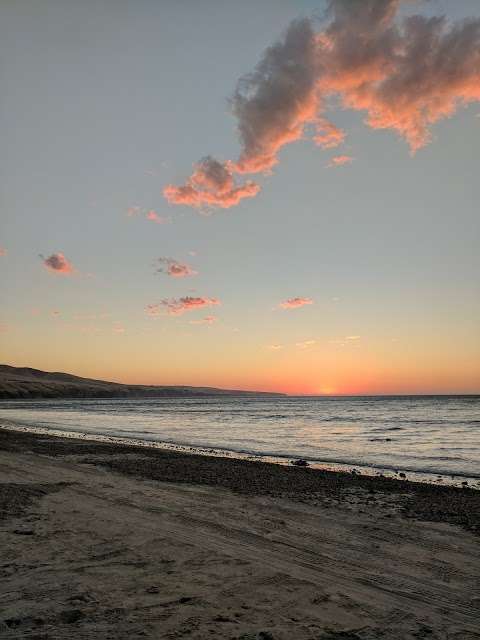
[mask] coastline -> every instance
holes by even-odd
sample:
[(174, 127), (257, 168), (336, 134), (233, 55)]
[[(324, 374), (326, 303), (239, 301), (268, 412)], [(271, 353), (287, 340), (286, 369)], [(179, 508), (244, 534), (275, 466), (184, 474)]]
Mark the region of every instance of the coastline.
[[(132, 436), (116, 436), (98, 432), (86, 432), (79, 430), (67, 430), (22, 423), (15, 420), (11, 420), (0, 417), (0, 429), (16, 431), (64, 438), (85, 440), (118, 445), (133, 446), (207, 456), (220, 457), (228, 457), (241, 460), (252, 460), (281, 465), (291, 465), (296, 456), (292, 455), (263, 453), (252, 451), (240, 450), (177, 441), (165, 441), (149, 438), (140, 438)], [(360, 464), (356, 461), (335, 461), (306, 457), (305, 459), (311, 469), (325, 471), (355, 473), (371, 476), (377, 476), (401, 480), (409, 480), (415, 482), (458, 487), (462, 488), (466, 485), (475, 490), (480, 490), (480, 473), (474, 476), (463, 473), (452, 474), (447, 472), (431, 470), (427, 472), (423, 472), (403, 466), (395, 469), (380, 465), (372, 465)]]
[(341, 501), (343, 493), (355, 492), (365, 493), (366, 505), (371, 499), (371, 492), (395, 496), (398, 502), (398, 507), (407, 517), (459, 525), (480, 536), (480, 491), (466, 485), (460, 487), (419, 482), (379, 474), (365, 475), (352, 470), (336, 470), (323, 467), (300, 467), (272, 462), (260, 457), (230, 457), (212, 449), (203, 450), (193, 447), (173, 447), (166, 443), (156, 443), (113, 438), (109, 436), (92, 438), (86, 433), (82, 438), (73, 433), (58, 435), (40, 427), (37, 432), (32, 428), (11, 424), (7, 426), (0, 424), (1, 447), (18, 453), (26, 448), (33, 453), (51, 456), (74, 456), (79, 462), (99, 466), (132, 477), (163, 482), (187, 483), (212, 486), (247, 494), (277, 496), (283, 498), (303, 500), (334, 495)]
[(204, 638), (298, 640), (444, 639), (469, 640), (479, 639), (479, 544), (480, 494), (474, 490), (251, 461), (0, 429), (0, 537), (4, 560), (0, 568), (0, 637), (77, 638)]

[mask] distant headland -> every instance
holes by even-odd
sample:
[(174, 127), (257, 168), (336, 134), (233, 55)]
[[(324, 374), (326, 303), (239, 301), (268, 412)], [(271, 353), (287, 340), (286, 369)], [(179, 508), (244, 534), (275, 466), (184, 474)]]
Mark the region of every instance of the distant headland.
[(192, 397), (237, 396), (284, 396), (280, 393), (224, 389), (210, 387), (135, 385), (85, 378), (62, 372), (49, 372), (27, 367), (15, 367), (7, 365), (0, 365), (0, 399), (69, 398), (133, 398)]

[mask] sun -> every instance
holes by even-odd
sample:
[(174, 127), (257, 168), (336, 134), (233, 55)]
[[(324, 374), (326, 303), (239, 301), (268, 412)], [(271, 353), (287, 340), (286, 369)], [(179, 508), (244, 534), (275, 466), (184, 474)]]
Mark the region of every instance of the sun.
[(336, 387), (326, 385), (324, 386), (322, 386), (319, 390), (319, 394), (324, 395), (333, 395), (338, 391), (334, 388)]

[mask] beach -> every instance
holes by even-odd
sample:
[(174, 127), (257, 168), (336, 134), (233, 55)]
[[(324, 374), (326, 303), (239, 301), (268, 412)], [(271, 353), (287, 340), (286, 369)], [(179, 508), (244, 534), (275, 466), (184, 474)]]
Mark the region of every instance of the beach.
[(386, 478), (194, 454), (0, 429), (0, 549), (0, 638), (189, 638), (334, 640), (413, 639), (473, 640), (480, 637), (480, 492), (473, 489), (430, 485)]

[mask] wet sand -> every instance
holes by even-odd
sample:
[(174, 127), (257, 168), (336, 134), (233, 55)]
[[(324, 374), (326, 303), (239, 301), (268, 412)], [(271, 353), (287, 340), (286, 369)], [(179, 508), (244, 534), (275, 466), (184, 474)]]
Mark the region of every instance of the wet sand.
[(189, 638), (334, 640), (413, 639), (480, 640), (480, 492), (380, 478), (197, 455), (0, 430), (0, 638)]

